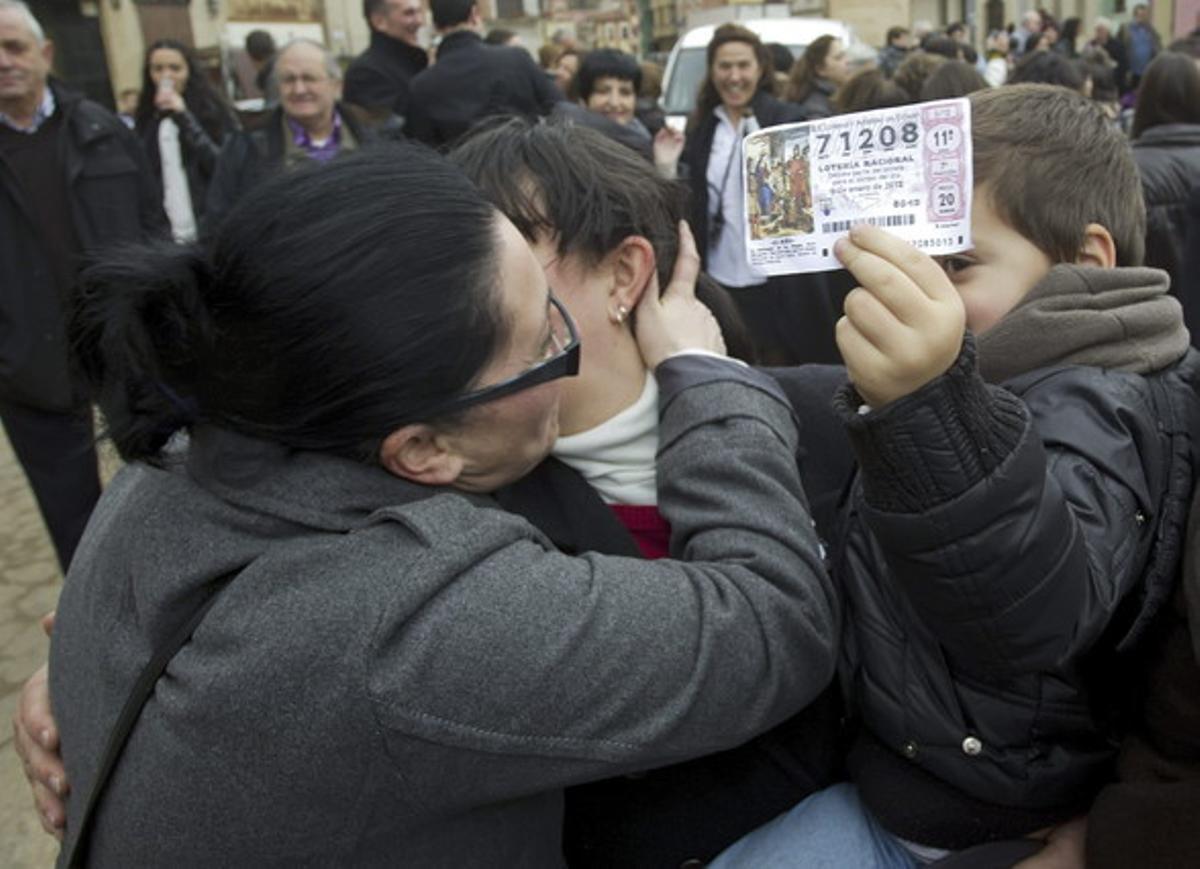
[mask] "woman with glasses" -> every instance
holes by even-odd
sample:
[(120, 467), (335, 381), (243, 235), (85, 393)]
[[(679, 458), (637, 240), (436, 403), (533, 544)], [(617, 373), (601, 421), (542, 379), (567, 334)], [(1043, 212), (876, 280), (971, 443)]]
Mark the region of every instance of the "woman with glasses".
[[(663, 764), (737, 743), (784, 717), (831, 674), (836, 612), (794, 462), (797, 428), (773, 381), (722, 358), (719, 331), (691, 294), (697, 259), (686, 242), (668, 289), (637, 304), (637, 347), (659, 383), (659, 509), (672, 526), (672, 561), (559, 553), (547, 536), (488, 495), (541, 463), (558, 433), (563, 379), (581, 371), (579, 335), (519, 231), (442, 158), (415, 146), (369, 152), (266, 182), (236, 208), (208, 247), (152, 248), (97, 266), (86, 277), (72, 326), (81, 359), (126, 465), (105, 493), (66, 580), (51, 648), (50, 687), (70, 781), (64, 864), (82, 839), (91, 865), (262, 865), (561, 866), (562, 789), (569, 784)], [(96, 786), (105, 756), (117, 758), (103, 790)], [(122, 750), (117, 719), (133, 722)]]

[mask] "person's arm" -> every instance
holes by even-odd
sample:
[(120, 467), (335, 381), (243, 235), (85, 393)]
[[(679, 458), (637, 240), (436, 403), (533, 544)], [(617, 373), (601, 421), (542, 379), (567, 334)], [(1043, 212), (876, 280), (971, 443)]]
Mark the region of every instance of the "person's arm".
[(539, 114), (543, 116), (549, 115), (557, 103), (563, 100), (563, 96), (552, 81), (528, 54), (522, 49), (513, 49), (520, 54), (522, 59), (522, 64), (525, 68), (525, 73), (532, 85), (535, 101), (539, 108)]
[[(855, 388), (840, 395), (841, 409), (861, 466), (864, 500), (860, 513), (884, 551), (891, 574), (956, 666), (988, 676), (1056, 669), (1099, 637), (1119, 604), (1137, 580), (1153, 523), (1145, 522), (1138, 493), (1154, 490), (1144, 474), (1158, 466), (1158, 441), (1132, 413), (1056, 387), (1052, 373), (1020, 399), (1004, 389), (985, 384), (975, 369), (973, 341), (962, 342), (961, 318), (934, 316), (929, 299), (962, 305), (937, 263), (881, 230), (862, 229), (844, 261), (873, 298), (848, 298), (839, 338)], [(863, 399), (872, 411), (860, 412)]]
[(166, 238), (170, 237), (170, 226), (162, 205), (162, 191), (142, 144), (135, 134), (114, 118), (113, 128), (120, 144), (137, 167), (136, 193), (138, 208), (138, 217), (144, 240)]
[(409, 87), (407, 83), (401, 84), (374, 68), (361, 63), (355, 63), (350, 66), (345, 75), (342, 101), (358, 106), (374, 116), (384, 115), (394, 113), (404, 117), (408, 111)]
[(202, 234), (206, 236), (211, 234), (233, 207), (248, 185), (247, 179), (255, 172), (258, 156), (249, 132), (237, 132), (227, 139), (217, 160), (213, 175), (207, 189)]
[(185, 109), (172, 115), (179, 128), (182, 142), (187, 149), (188, 157), (194, 160), (205, 177), (212, 177), (221, 149), (221, 143), (213, 139), (189, 110)]
[[(26, 682), (21, 691), (13, 721), (14, 747), (21, 761), (41, 823), (45, 831), (61, 841), (66, 824), (66, 798), (70, 790), (60, 752), (59, 733), (50, 708), (50, 696), (47, 677), (47, 665), (43, 664)], [(54, 617), (52, 612), (43, 619), (42, 625), (48, 636), (52, 629)]]
[[(672, 528), (670, 560), (647, 560), (590, 554), (573, 558), (548, 549), (537, 535), (491, 549), (485, 565), (466, 565), (418, 613), (381, 613), (367, 679), (376, 713), (396, 754), (452, 778), (469, 773), (478, 802), (510, 798), (732, 747), (797, 711), (819, 694), (833, 676), (840, 609), (805, 504), (794, 457), (797, 436), (792, 412), (773, 381), (744, 365), (667, 346), (649, 350), (642, 344), (648, 362), (656, 358), (662, 416), (658, 462), (659, 509)], [(436, 542), (445, 517), (408, 515), (406, 531)], [(440, 572), (439, 560), (453, 557), (450, 542), (432, 548), (415, 570)], [(660, 301), (652, 287), (637, 310), (639, 337)], [(707, 311), (680, 314), (668, 292), (660, 321), (678, 322), (684, 316), (712, 317)], [(405, 675), (418, 672), (437, 689), (414, 697)], [(433, 789), (416, 796), (435, 805), (446, 796)], [(424, 745), (418, 757), (404, 749), (415, 737)], [(514, 529), (526, 527), (517, 517), (506, 517)], [(394, 630), (396, 616), (406, 619), (404, 631)]]

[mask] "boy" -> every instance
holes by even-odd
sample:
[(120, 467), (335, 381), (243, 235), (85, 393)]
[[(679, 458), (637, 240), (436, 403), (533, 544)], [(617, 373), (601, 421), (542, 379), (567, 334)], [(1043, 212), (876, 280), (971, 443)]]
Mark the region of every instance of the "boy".
[(1144, 215), (1136, 171), (1125, 142), (1086, 98), (1062, 88), (1026, 84), (972, 94), (975, 149), (974, 251), (936, 261), (880, 230), (860, 226), (838, 245), (840, 258), (863, 286), (848, 297), (837, 335), (851, 381), (835, 399), (860, 462), (858, 477), (844, 510), (831, 563), (846, 595), (847, 624), (840, 675), (861, 728), (847, 761), (853, 781), (815, 795), (725, 851), (712, 866), (915, 866), (982, 843), (1016, 839), (1011, 864), (1050, 829), (1081, 813), (1113, 770), (1118, 664), (1171, 589), (1195, 463), (1191, 433), (1200, 429), (1199, 362), (1162, 271), (1136, 268), (1143, 251)]

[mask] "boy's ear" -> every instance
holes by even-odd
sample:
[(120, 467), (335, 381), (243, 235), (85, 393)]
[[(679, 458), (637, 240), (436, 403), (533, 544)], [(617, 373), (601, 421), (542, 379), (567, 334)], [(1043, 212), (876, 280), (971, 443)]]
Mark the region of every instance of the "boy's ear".
[(383, 467), (395, 476), (425, 485), (442, 486), (455, 482), (463, 471), (464, 460), (453, 448), (450, 439), (436, 429), (426, 424), (416, 423), (403, 426), (386, 437), (380, 447), (379, 458)]
[(1085, 229), (1083, 241), (1076, 260), (1076, 264), (1104, 268), (1114, 268), (1116, 264), (1116, 254), (1115, 243), (1110, 232), (1102, 225), (1095, 223), (1090, 223)]
[(618, 310), (623, 309), (620, 319), (635, 309), (643, 294), (648, 288), (656, 268), (656, 254), (650, 241), (645, 236), (627, 236), (610, 255), (613, 271), (613, 285), (609, 295), (609, 317), (615, 320)]

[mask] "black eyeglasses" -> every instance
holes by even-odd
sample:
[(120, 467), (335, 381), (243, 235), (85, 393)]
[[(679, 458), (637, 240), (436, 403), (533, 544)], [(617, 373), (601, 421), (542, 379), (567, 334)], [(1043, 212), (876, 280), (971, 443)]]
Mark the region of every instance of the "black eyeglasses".
[(547, 357), (531, 368), (511, 378), (477, 390), (458, 395), (424, 413), (426, 417), (449, 415), (477, 405), (496, 400), (553, 380), (576, 375), (579, 369), (580, 341), (576, 325), (560, 301), (552, 293), (549, 297), (550, 338), (551, 342)]

